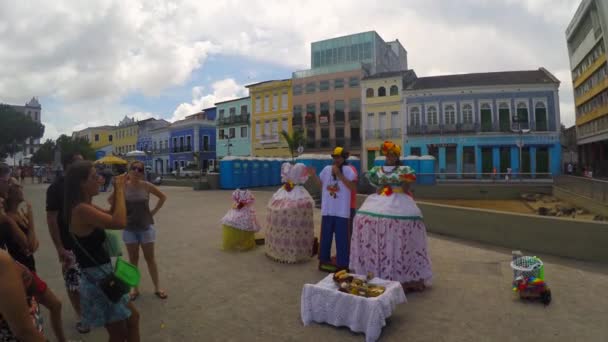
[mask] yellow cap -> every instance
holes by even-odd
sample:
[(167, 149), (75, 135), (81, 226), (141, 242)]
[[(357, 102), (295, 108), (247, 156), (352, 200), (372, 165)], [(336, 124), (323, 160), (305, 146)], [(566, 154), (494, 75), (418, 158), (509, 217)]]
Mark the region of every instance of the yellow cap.
[(333, 156), (341, 156), (343, 153), (344, 149), (341, 147), (336, 147), (333, 152), (332, 155)]

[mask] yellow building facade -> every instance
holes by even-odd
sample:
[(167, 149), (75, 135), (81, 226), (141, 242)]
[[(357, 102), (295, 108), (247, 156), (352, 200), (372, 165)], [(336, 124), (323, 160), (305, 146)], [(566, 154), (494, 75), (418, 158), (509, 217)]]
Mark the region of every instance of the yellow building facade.
[(74, 137), (80, 137), (85, 139), (90, 142), (92, 148), (96, 150), (113, 144), (115, 127), (113, 126), (100, 126), (98, 127), (90, 127), (80, 131), (72, 133)]
[(123, 155), (131, 151), (136, 150), (136, 146), (138, 134), (138, 126), (137, 122), (133, 119), (125, 117), (114, 130), (113, 143), (113, 153), (117, 155)]
[(287, 144), (280, 134), (283, 131), (287, 131), (290, 135), (292, 132), (292, 120), (293, 116), (292, 109), (292, 82), (290, 78), (286, 80), (277, 80), (262, 82), (247, 86), (249, 90), (251, 99), (251, 140), (253, 156), (260, 157), (289, 157), (290, 153)]
[(402, 98), (403, 80), (403, 72), (395, 72), (393, 73), (386, 73), (364, 78), (361, 83), (362, 97), (362, 135), (363, 139), (361, 155), (361, 164), (362, 170), (367, 170), (372, 167), (376, 157), (381, 156), (380, 151), (380, 145), (386, 140), (390, 140), (401, 145), (403, 140), (403, 134), (404, 120), (403, 116), (405, 112)]

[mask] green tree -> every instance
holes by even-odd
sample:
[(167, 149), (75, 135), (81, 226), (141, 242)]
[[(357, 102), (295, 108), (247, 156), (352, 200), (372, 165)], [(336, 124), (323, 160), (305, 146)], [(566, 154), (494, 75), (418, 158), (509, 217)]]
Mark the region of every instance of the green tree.
[(55, 143), (52, 139), (47, 139), (40, 147), (36, 153), (32, 156), (32, 162), (36, 164), (51, 164), (54, 160)]
[(95, 151), (90, 144), (85, 138), (79, 137), (73, 138), (66, 135), (62, 135), (55, 141), (48, 139), (34, 155), (32, 159), (34, 163), (50, 163), (54, 161), (54, 155), (57, 148), (61, 154), (72, 153), (76, 152), (81, 154), (86, 160), (95, 160)]
[(300, 130), (295, 131), (290, 135), (287, 131), (283, 131), (280, 133), (281, 135), (288, 145), (289, 150), (292, 157), (292, 163), (295, 163), (295, 159), (297, 155), (297, 151), (299, 146), (303, 146), (305, 142), (304, 132)]
[(0, 134), (0, 157), (6, 157), (6, 155), (13, 155), (19, 151), (28, 138), (37, 139), (41, 138), (44, 133), (44, 126), (40, 123), (33, 120), (28, 116), (16, 110), (12, 107), (4, 104), (0, 104), (0, 117), (2, 121), (2, 134)]

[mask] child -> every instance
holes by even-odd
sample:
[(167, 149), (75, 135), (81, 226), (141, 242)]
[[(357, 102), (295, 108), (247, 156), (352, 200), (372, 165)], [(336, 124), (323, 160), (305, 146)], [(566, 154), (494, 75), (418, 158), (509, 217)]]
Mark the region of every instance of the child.
[(254, 205), (255, 199), (252, 193), (247, 190), (242, 190), (238, 189), (233, 192), (232, 197), (234, 202), (232, 207), (221, 221), (223, 229), (223, 241), (222, 250), (229, 250), (246, 251), (254, 248), (256, 244), (254, 236), (261, 228), (257, 221)]

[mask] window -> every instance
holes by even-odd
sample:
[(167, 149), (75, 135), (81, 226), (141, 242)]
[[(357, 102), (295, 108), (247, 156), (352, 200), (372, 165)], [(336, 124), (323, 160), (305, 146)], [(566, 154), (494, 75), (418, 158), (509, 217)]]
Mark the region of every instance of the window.
[(261, 128), (262, 130), (261, 123), (259, 122), (257, 122), (255, 127), (257, 128), (255, 128), (256, 134), (256, 138), (259, 139), (260, 139), (262, 135), (262, 131)]
[(395, 85), (394, 85), (390, 87), (390, 96), (393, 96), (398, 95), (398, 87)]
[(391, 128), (393, 129), (400, 128), (399, 117), (399, 113), (398, 111), (395, 111), (391, 112)]
[(445, 107), (444, 112), (444, 121), (446, 125), (455, 125), (456, 121), (455, 109), (453, 105), (449, 105)]
[(386, 96), (386, 88), (384, 87), (380, 87), (378, 90), (378, 95), (379, 97), (383, 97)]
[(294, 85), (293, 88), (293, 95), (301, 95), (302, 93), (302, 85)]
[(225, 139), (224, 130), (222, 129), (221, 128), (218, 132), (219, 136), (219, 140), (221, 140)]
[(264, 126), (264, 131), (263, 135), (270, 135), (271, 130), (270, 123), (269, 121), (265, 121)]
[(368, 130), (373, 130), (375, 125), (374, 122), (374, 118), (375, 114), (373, 113), (369, 113), (367, 114), (367, 118), (366, 125)]
[(203, 136), (203, 151), (208, 151), (210, 150), (210, 146), (209, 145), (210, 141), (209, 136)]
[(329, 122), (329, 102), (324, 102), (320, 103), (320, 111), (319, 122), (322, 124), (328, 124)]
[(235, 134), (236, 129), (234, 128), (229, 128), (229, 134), (228, 138), (233, 139), (237, 136)]
[(351, 77), (349, 80), (349, 87), (354, 88), (359, 87), (359, 77)]
[(273, 95), (273, 103), (272, 107), (273, 111), (277, 110), (278, 108), (278, 95), (279, 94), (275, 93)]
[(248, 127), (244, 126), (240, 128), (242, 129), (241, 130), (240, 134), (241, 138), (247, 138), (248, 135), (247, 128)]
[(278, 120), (276, 119), (272, 121), (272, 136), (275, 137), (278, 135)]
[(314, 93), (316, 90), (316, 83), (312, 82), (306, 84), (306, 92), (307, 94)]
[(547, 126), (547, 116), (546, 107), (544, 103), (540, 101), (535, 104), (535, 113), (536, 127), (536, 131), (547, 131), (548, 127)]
[(342, 100), (336, 100), (334, 106), (334, 122), (344, 122), (345, 118), (345, 102)]
[(334, 82), (334, 89), (339, 89), (344, 88), (344, 79), (340, 78), (341, 79), (335, 79)]
[(379, 123), (378, 128), (381, 130), (385, 130), (387, 127), (387, 117), (386, 112), (380, 112), (379, 115)]
[(366, 91), (366, 96), (367, 98), (371, 98), (374, 97), (374, 89), (372, 88), (367, 88)]
[(288, 119), (287, 118), (283, 118), (282, 121), (282, 131), (289, 132), (288, 121)]
[(472, 124), (473, 122), (473, 112), (472, 107), (470, 104), (466, 104), (462, 106), (463, 123), (466, 124)]
[[(355, 99), (350, 99), (349, 104), (349, 121), (358, 120), (362, 119), (361, 118), (361, 114), (360, 110), (361, 100), (357, 98)], [(355, 127), (352, 122), (351, 123), (351, 127)], [(358, 124), (356, 127), (359, 128)]]
[(306, 107), (306, 115), (305, 119), (306, 123), (315, 123), (316, 121), (316, 104), (312, 103), (313, 104), (307, 104)]
[(480, 107), (481, 131), (487, 132), (492, 131), (492, 109), (489, 103), (483, 103)]
[(410, 125), (413, 126), (420, 126), (420, 111), (419, 107), (414, 107), (410, 109), (410, 117), (411, 115), (410, 121)]
[(260, 96), (257, 96), (255, 102), (255, 111), (256, 113), (260, 113), (261, 111), (261, 100)]
[(322, 91), (328, 91), (329, 89), (329, 81), (327, 80), (323, 81), (320, 81), (319, 86), (319, 90)]
[(219, 117), (220, 119), (224, 118), (224, 114), (225, 110), (224, 109), (220, 109), (219, 112)]
[(113, 140), (113, 135), (111, 134), (108, 136), (109, 142), (112, 142)]
[(242, 105), (240, 110), (240, 114), (243, 115), (249, 114), (248, 113), (248, 106), (246, 105)]
[(270, 103), (269, 99), (269, 95), (265, 95), (264, 100), (264, 112), (268, 112), (269, 110)]
[(236, 109), (235, 107), (231, 107), (230, 109), (229, 107), (229, 115), (231, 116), (235, 116), (236, 114)]
[(293, 107), (293, 125), (301, 125), (302, 117), (302, 106), (300, 105), (296, 105), (294, 106)]
[(99, 134), (95, 134), (94, 139), (94, 141), (98, 142), (99, 140)]
[(528, 120), (529, 122), (528, 115), (528, 108), (526, 103), (524, 102), (518, 102), (516, 115), (514, 118), (514, 122), (519, 123), (521, 128), (527, 128)]
[(509, 104), (506, 102), (500, 102), (498, 110), (500, 131), (505, 132), (506, 132), (510, 131), (511, 127), (510, 118), (511, 117)]
[(438, 124), (437, 111), (436, 107), (434, 106), (429, 106), (427, 109), (427, 124), (430, 125), (436, 125)]
[(288, 93), (287, 91), (283, 91), (282, 93), (281, 100), (281, 109), (287, 109), (288, 107)]
[(191, 137), (189, 136), (187, 136), (186, 141), (186, 148), (189, 152), (191, 149)]

